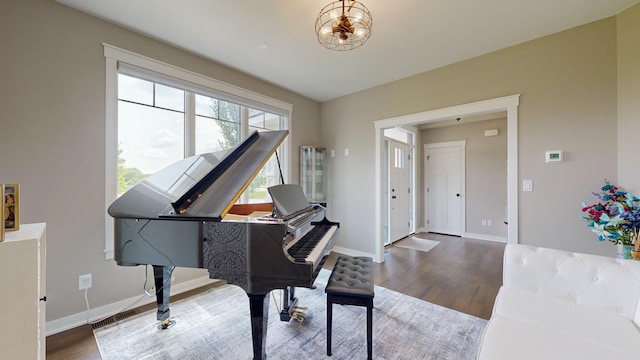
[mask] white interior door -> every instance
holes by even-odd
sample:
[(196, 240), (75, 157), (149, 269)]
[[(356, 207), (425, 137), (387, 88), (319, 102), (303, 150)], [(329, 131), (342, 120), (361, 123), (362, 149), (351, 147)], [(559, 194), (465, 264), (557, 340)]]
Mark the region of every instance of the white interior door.
[(389, 150), (389, 193), (389, 241), (392, 242), (407, 236), (410, 234), (410, 178), (409, 174), (410, 162), (410, 149), (408, 145), (393, 141), (390, 141)]
[(425, 168), (427, 172), (427, 195), (428, 209), (427, 224), (429, 232), (434, 232), (452, 235), (461, 236), (464, 216), (463, 202), (464, 176), (464, 150), (466, 142), (452, 142), (436, 144), (427, 144), (425, 158), (426, 163)]

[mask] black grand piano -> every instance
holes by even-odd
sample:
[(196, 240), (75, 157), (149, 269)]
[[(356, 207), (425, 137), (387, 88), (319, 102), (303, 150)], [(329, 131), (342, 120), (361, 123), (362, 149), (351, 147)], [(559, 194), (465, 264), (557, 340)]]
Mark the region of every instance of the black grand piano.
[(108, 212), (115, 220), (115, 260), (121, 266), (153, 265), (160, 328), (169, 328), (171, 324), (169, 302), (171, 273), (175, 267), (207, 268), (211, 279), (222, 279), (245, 290), (249, 298), (254, 359), (264, 359), (268, 318), (269, 294), (273, 289), (282, 289), (283, 304), (280, 319), (288, 322), (296, 308), (295, 287), (311, 288), (335, 240), (339, 224), (326, 220), (323, 207), (308, 203), (299, 185), (279, 185), (268, 188), (274, 204), (269, 204), (270, 214), (261, 216), (240, 216), (250, 212), (245, 208), (235, 214), (235, 203), (287, 135), (287, 131), (255, 132), (238, 146), (224, 153), (208, 153), (183, 159), (152, 175), (129, 190), (110, 205)]

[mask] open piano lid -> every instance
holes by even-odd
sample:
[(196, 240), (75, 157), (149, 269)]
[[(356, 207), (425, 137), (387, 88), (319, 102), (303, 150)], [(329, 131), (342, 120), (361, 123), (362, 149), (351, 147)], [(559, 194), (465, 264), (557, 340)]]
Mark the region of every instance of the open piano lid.
[(201, 219), (220, 221), (256, 176), (288, 134), (286, 130), (280, 131), (255, 132), (236, 147), (226, 151), (198, 155), (183, 159), (157, 172), (133, 187), (112, 203), (108, 209), (108, 214), (115, 218), (160, 219)]

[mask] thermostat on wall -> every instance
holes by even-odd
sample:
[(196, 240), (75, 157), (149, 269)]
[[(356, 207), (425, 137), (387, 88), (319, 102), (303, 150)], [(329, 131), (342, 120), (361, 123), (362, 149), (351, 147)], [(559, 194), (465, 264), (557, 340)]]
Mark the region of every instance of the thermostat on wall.
[(563, 158), (562, 153), (562, 151), (557, 150), (555, 151), (546, 151), (546, 161), (547, 163), (552, 162), (562, 162)]

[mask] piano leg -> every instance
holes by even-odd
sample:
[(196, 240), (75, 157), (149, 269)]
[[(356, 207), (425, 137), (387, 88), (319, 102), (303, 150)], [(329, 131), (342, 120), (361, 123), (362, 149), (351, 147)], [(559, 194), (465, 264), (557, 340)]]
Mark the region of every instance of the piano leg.
[(266, 360), (266, 341), (268, 320), (269, 304), (269, 298), (268, 294), (248, 294), (250, 302), (251, 325), (253, 345), (253, 350), (254, 360)]
[(282, 302), (282, 309), (280, 313), (280, 320), (283, 321), (288, 322), (292, 317), (298, 302), (298, 300), (295, 296), (295, 286), (288, 286), (283, 289)]
[(172, 267), (166, 266), (160, 266), (152, 265), (154, 272), (154, 279), (156, 291), (157, 313), (157, 320), (162, 322), (157, 328), (166, 329), (175, 324), (175, 321), (169, 320), (170, 314), (169, 304), (170, 298), (170, 290)]

